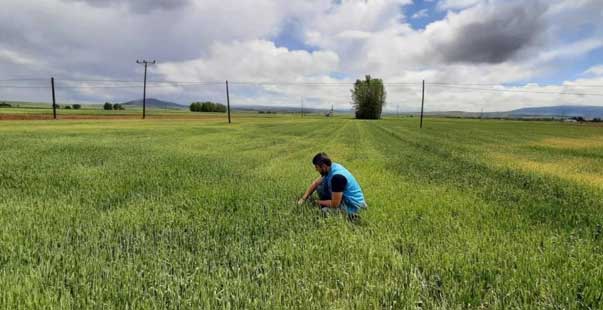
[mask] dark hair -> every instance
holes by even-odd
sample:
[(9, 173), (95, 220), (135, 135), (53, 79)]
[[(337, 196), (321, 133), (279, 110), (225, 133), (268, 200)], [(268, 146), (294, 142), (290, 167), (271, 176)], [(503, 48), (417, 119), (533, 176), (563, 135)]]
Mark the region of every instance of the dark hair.
[(322, 164), (324, 164), (330, 167), (332, 163), (331, 159), (329, 157), (326, 153), (322, 152), (317, 154), (316, 154), (313, 159), (312, 162), (314, 165), (319, 166)]

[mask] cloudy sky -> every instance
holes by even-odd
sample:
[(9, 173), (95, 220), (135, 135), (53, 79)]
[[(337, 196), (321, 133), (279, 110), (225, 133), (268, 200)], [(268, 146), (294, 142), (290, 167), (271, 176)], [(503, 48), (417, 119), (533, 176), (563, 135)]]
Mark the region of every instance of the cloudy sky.
[[(603, 105), (603, 1), (598, 0), (304, 0), (17, 0), (3, 0), (0, 15), (0, 98), (10, 100), (49, 101), (48, 78), (53, 75), (57, 81), (57, 95), (60, 102), (84, 102), (125, 101), (141, 97), (142, 66), (135, 64), (136, 59), (157, 60), (157, 65), (149, 67), (148, 96), (185, 104), (198, 100), (225, 101), (223, 81), (230, 80), (231, 104), (299, 105), (303, 97), (306, 106), (346, 108), (350, 106), (350, 84), (367, 74), (383, 79), (386, 84), (389, 110), (414, 111), (420, 106), (421, 81), (426, 79), (426, 110), (502, 111), (519, 107), (564, 104)], [(179, 84), (157, 82), (178, 80)]]

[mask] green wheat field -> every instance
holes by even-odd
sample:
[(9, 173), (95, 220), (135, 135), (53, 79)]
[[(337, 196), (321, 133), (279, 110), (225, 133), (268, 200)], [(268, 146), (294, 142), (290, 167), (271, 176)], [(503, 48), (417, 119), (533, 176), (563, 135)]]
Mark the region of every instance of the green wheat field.
[[(603, 304), (603, 127), (553, 122), (436, 119), (428, 118), (420, 131), (416, 117), (373, 121), (317, 117), (235, 117), (229, 126), (224, 119), (176, 120), (104, 120), (0, 121), (0, 309), (93, 308), (313, 309), (498, 308), (601, 309)], [(325, 218), (310, 206), (296, 206), (296, 201), (316, 175), (310, 159), (321, 150), (353, 172), (363, 188), (369, 207), (358, 225), (335, 216)]]

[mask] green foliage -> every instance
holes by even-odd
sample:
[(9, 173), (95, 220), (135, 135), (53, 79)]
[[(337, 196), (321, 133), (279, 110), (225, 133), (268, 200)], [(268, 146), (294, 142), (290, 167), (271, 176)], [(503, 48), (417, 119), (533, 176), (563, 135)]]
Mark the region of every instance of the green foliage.
[(71, 109), (73, 108), (69, 105), (67, 105), (63, 107), (65, 108), (63, 109)]
[[(590, 123), (580, 126), (565, 123), (443, 119), (427, 118), (421, 131), (416, 118), (387, 119), (376, 123), (321, 117), (267, 119), (248, 112), (230, 127), (224, 120), (166, 120), (0, 122), (0, 306), (7, 309), (158, 309), (474, 309), (601, 309), (603, 305), (603, 237), (601, 203), (603, 196), (601, 127)], [(323, 218), (311, 205), (298, 206), (294, 203), (317, 174), (310, 161), (319, 148), (347, 167), (359, 181), (370, 205), (358, 226), (338, 217)], [(333, 144), (316, 144), (327, 132)]]
[(114, 109), (112, 110), (125, 110), (125, 108), (120, 104), (117, 103), (113, 104), (112, 108)]
[(381, 118), (382, 109), (385, 104), (386, 96), (386, 92), (383, 83), (381, 79), (375, 79), (367, 75), (364, 80), (358, 80), (355, 82), (354, 89), (351, 90), (352, 96), (352, 103), (355, 109), (356, 118), (361, 119), (377, 119)]
[(200, 105), (201, 107), (200, 103), (196, 102), (193, 103), (192, 102), (189, 108), (191, 112), (196, 112), (200, 111)]
[(81, 105), (79, 104), (74, 104), (72, 105), (73, 109), (79, 110), (80, 108), (81, 110)]
[(104, 110), (113, 110), (113, 105), (111, 103), (107, 102), (106, 101), (103, 107)]
[(219, 112), (223, 113), (227, 111), (227, 109), (225, 105), (219, 103), (215, 103), (207, 101), (205, 102), (195, 102), (190, 105), (190, 111), (195, 112)]
[(581, 116), (577, 116), (579, 117), (575, 117), (569, 118), (575, 120), (579, 122), (585, 122), (585, 118)]
[(5, 102), (1, 102), (0, 104), (0, 108), (7, 107), (9, 108), (12, 107), (11, 104)]

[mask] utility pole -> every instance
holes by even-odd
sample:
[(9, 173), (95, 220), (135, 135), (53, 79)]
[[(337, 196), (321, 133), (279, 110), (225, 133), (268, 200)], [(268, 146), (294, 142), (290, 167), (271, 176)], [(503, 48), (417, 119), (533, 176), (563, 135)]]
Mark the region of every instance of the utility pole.
[(230, 125), (231, 121), (230, 107), (229, 94), (229, 89), (228, 82), (226, 79), (226, 88), (227, 102), (227, 106), (228, 122)]
[(142, 118), (145, 119), (146, 115), (146, 90), (147, 70), (147, 65), (150, 64), (156, 64), (156, 62), (155, 60), (151, 61), (143, 60), (137, 60), (136, 63), (139, 64), (144, 64), (144, 77), (143, 96), (143, 114)]
[(51, 77), (51, 86), (52, 90), (53, 110), (53, 119), (57, 120), (56, 119), (56, 107), (55, 90), (54, 81), (54, 77)]
[(420, 122), (420, 128), (422, 128), (423, 122), (424, 106), (425, 88), (425, 80), (423, 80), (422, 83), (422, 103), (421, 107)]

